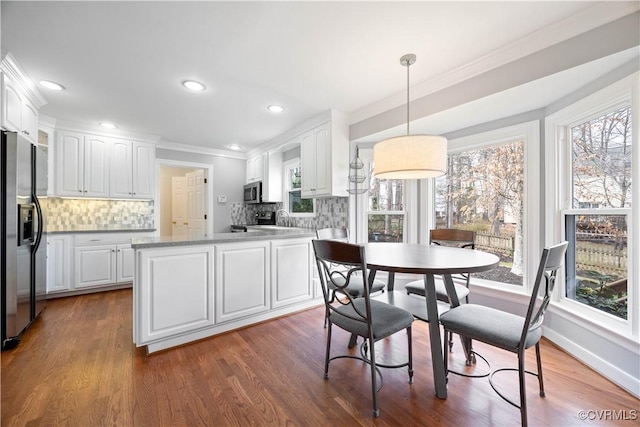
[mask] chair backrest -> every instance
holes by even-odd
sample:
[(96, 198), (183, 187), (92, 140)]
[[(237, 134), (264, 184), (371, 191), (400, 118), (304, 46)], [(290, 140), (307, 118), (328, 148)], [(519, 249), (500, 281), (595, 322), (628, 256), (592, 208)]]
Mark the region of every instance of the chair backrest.
[[(367, 323), (371, 316), (369, 292), (369, 287), (366, 282), (366, 259), (364, 246), (333, 240), (312, 240), (318, 270), (326, 307), (328, 314), (337, 309), (332, 304), (331, 292), (338, 291), (343, 297), (338, 306), (350, 304), (353, 308), (353, 316), (347, 316), (358, 322)], [(362, 296), (365, 300), (365, 313), (354, 304), (356, 298), (352, 297), (346, 289), (353, 280), (361, 280), (364, 291)], [(336, 266), (341, 267), (336, 270)]]
[[(520, 344), (524, 346), (528, 334), (537, 329), (542, 325), (545, 312), (549, 304), (551, 295), (554, 288), (558, 270), (562, 267), (568, 243), (566, 241), (550, 247), (544, 248), (542, 254), (533, 289), (526, 316)], [(545, 283), (544, 291), (540, 300), (540, 288), (543, 282)]]
[(460, 247), (475, 249), (475, 232), (470, 230), (450, 229), (430, 229), (430, 244), (442, 245), (453, 244)]
[(348, 241), (349, 236), (347, 228), (325, 228), (323, 229), (317, 229), (316, 232), (317, 238), (323, 240), (333, 240)]

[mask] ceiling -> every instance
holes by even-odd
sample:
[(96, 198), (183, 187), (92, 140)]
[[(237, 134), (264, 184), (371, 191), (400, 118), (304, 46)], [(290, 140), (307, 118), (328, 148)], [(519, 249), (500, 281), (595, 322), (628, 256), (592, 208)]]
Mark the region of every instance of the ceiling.
[[(351, 121), (364, 120), (406, 101), (406, 70), (398, 64), (400, 56), (411, 51), (419, 58), (411, 70), (412, 98), (448, 85), (447, 76), (471, 76), (604, 24), (638, 6), (638, 2), (625, 2), (617, 13), (615, 3), (575, 1), (509, 2), (338, 2), (218, 2), (210, 1), (188, 2), (15, 2), (1, 1), (2, 51), (12, 53), (33, 81), (53, 80), (67, 87), (62, 93), (39, 88), (47, 102), (39, 112), (60, 121), (94, 125), (102, 121), (114, 121), (122, 132), (157, 136), (162, 142), (187, 144), (222, 150), (232, 143), (242, 145), (244, 153), (330, 108), (349, 114)], [(503, 113), (504, 100), (534, 92), (526, 108), (538, 108), (553, 101), (559, 91), (540, 90), (550, 84), (565, 91), (577, 88), (589, 75), (576, 69), (565, 75), (552, 76), (498, 95), (439, 114), (438, 127), (426, 119), (415, 125), (432, 128), (431, 132), (445, 133), (474, 123), (468, 119), (488, 121)], [(626, 58), (589, 65), (590, 72), (603, 74)], [(187, 92), (180, 83), (189, 78), (206, 84), (205, 92)], [(273, 104), (285, 106), (283, 114), (270, 113), (266, 107)]]

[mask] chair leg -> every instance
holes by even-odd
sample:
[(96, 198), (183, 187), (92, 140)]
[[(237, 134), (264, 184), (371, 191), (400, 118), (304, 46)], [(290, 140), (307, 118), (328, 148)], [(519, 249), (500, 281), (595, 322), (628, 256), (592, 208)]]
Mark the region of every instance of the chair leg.
[(518, 353), (518, 363), (519, 379), (520, 397), (520, 401), (521, 423), (522, 427), (527, 427), (527, 417), (526, 396), (525, 373), (525, 365), (524, 350), (520, 350)]
[[(445, 339), (445, 341), (443, 344), (443, 359), (444, 365), (445, 381), (448, 385), (448, 362), (449, 356), (448, 358), (447, 348), (448, 344)], [(450, 331), (447, 331), (445, 327), (444, 334), (446, 337), (447, 333), (450, 333)]]
[[(448, 333), (449, 353), (453, 351), (453, 334), (450, 330)], [(446, 354), (446, 351), (445, 352)]]
[(325, 362), (324, 379), (328, 379), (329, 375), (328, 374), (329, 365), (330, 351), (331, 344), (332, 328), (332, 324), (329, 320), (327, 335), (326, 354), (325, 358)]
[(375, 418), (379, 417), (379, 410), (377, 400), (377, 372), (375, 358), (375, 344), (372, 336), (370, 335), (369, 339), (370, 345), (370, 359), (371, 377), (372, 393), (373, 415)]
[(539, 342), (535, 345), (537, 364), (537, 368), (539, 387), (540, 391), (539, 393), (541, 397), (545, 397), (544, 387), (543, 382), (543, 377), (541, 359)]
[(413, 382), (413, 376), (414, 372), (413, 367), (412, 341), (412, 328), (410, 325), (407, 329), (408, 351), (408, 365), (409, 383), (412, 384)]

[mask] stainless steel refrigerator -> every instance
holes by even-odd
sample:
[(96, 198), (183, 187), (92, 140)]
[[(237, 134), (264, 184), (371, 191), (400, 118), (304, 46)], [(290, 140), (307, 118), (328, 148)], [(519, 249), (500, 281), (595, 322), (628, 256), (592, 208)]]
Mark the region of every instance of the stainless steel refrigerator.
[(47, 188), (47, 159), (46, 150), (35, 146), (15, 132), (2, 132), (0, 149), (1, 183), (0, 211), (2, 215), (0, 251), (1, 292), (2, 350), (13, 348), (18, 344), (24, 331), (45, 307), (46, 301), (46, 244), (44, 240), (45, 220), (40, 199), (46, 198)]

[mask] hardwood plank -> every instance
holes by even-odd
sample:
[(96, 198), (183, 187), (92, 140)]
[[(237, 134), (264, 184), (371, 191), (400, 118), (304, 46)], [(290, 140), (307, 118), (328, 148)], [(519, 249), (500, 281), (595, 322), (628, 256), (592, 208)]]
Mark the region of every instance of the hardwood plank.
[[(369, 366), (355, 360), (337, 360), (330, 365), (330, 379), (323, 380), (326, 331), (323, 327), (324, 309), (316, 308), (149, 356), (132, 344), (132, 291), (126, 289), (51, 300), (47, 308), (27, 332), (18, 348), (1, 353), (1, 426), (162, 426), (169, 425), (192, 426), (267, 426), (376, 425), (380, 426), (455, 425), (519, 425), (519, 411), (501, 400), (489, 386), (487, 379), (472, 379), (449, 375), (448, 400), (436, 399), (433, 384), (427, 324), (414, 321), (414, 384), (409, 384), (406, 369), (383, 370), (384, 385), (379, 393), (380, 419), (372, 418)], [(539, 397), (535, 377), (527, 378), (527, 389), (530, 425), (566, 426), (584, 425), (630, 426), (631, 420), (579, 420), (578, 410), (600, 410), (623, 411), (628, 417), (640, 409), (640, 401), (544, 339), (542, 351), (546, 398)], [(406, 356), (406, 337), (402, 333), (379, 342), (375, 350), (384, 357), (402, 358)], [(475, 343), (476, 349), (491, 360), (493, 366), (516, 366), (515, 355)], [(345, 350), (349, 335), (335, 327), (332, 354)], [(506, 374), (499, 382), (517, 397), (517, 376)], [(527, 367), (535, 369), (535, 356), (531, 350), (527, 360)], [(453, 360), (461, 356), (460, 344), (456, 342)]]

